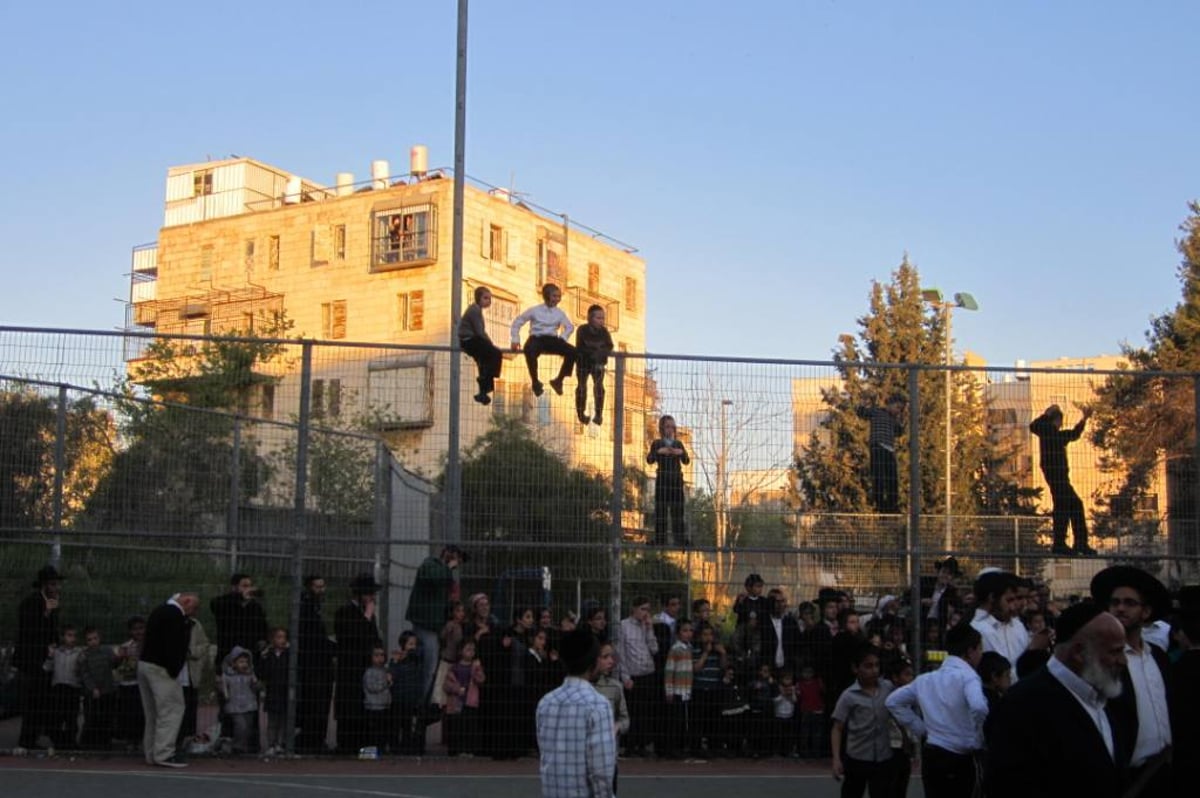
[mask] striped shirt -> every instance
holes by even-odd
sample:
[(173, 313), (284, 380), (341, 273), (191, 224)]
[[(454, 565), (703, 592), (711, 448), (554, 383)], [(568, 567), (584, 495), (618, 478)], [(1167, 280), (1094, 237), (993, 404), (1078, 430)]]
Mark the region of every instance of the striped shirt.
[(616, 763), (616, 750), (612, 709), (607, 699), (588, 682), (578, 677), (568, 676), (562, 685), (544, 696), (538, 704), (536, 713), (538, 746), (540, 753), (540, 775), (543, 798), (612, 798)]
[(664, 678), (665, 694), (686, 701), (691, 697), (693, 682), (693, 662), (691, 645), (678, 640), (671, 648), (664, 669)]

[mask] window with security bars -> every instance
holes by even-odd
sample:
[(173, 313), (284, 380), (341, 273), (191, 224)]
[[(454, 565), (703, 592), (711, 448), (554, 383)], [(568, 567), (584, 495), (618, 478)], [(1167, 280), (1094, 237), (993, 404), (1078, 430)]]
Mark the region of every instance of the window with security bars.
[(515, 301), (501, 298), (493, 294), (492, 304), (483, 312), (486, 329), (489, 337), (495, 344), (503, 349), (509, 338), (512, 323), (519, 313), (518, 305)]
[(372, 265), (374, 270), (386, 270), (421, 265), (436, 259), (436, 207), (430, 203), (376, 213), (374, 221)]
[(632, 277), (625, 277), (625, 307), (627, 311), (634, 313), (639, 312), (639, 288), (637, 279)]

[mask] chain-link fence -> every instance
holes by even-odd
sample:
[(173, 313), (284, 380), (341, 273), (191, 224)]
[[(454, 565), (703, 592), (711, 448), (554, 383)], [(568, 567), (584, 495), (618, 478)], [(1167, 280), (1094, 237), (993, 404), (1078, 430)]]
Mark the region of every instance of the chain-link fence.
[[(432, 703), (449, 713), (428, 744), (457, 752), (519, 753), (532, 745), (532, 706), (562, 675), (553, 651), (564, 624), (587, 623), (614, 639), (635, 598), (679, 598), (682, 616), (697, 611), (727, 648), (720, 658), (749, 707), (759, 651), (735, 606), (752, 573), (782, 593), (800, 636), (788, 643), (787, 668), (816, 664), (834, 676), (828, 648), (809, 639), (822, 601), (840, 592), (843, 605), (869, 612), (886, 596), (900, 596), (906, 623), (892, 642), (919, 660), (931, 619), (917, 608), (930, 596), (935, 562), (954, 554), (964, 573), (962, 591), (985, 565), (1013, 570), (1044, 586), (1050, 602), (1086, 592), (1091, 575), (1114, 560), (1138, 562), (1172, 585), (1194, 580), (1198, 556), (1195, 499), (1195, 375), (1138, 375), (1076, 362), (1007, 369), (613, 354), (600, 386), (534, 394), (523, 357), (508, 355), (488, 405), (475, 400), (472, 378), (452, 402), (449, 348), (0, 328), (0, 598), (0, 640), (15, 641), (22, 706), (42, 708), (33, 726), (64, 746), (82, 742), (68, 688), (65, 647), (40, 663), (62, 629), (35, 641), (19, 612), (37, 572), (49, 563), (65, 578), (55, 624), (94, 630), (113, 664), (112, 704), (85, 701), (94, 745), (140, 741), (129, 667), (139, 649), (135, 623), (176, 591), (195, 591), (203, 598), (198, 621), (212, 645), (196, 648), (191, 681), (199, 716), (185, 727), (239, 746), (423, 749)], [(225, 656), (236, 644), (251, 651), (263, 740), (234, 722), (245, 675)], [(412, 609), (449, 542), (468, 553), (432, 613)], [(699, 739), (725, 747), (714, 720), (741, 703), (714, 693), (696, 708)], [(634, 690), (635, 727), (666, 741), (659, 702)], [(368, 624), (349, 587), (356, 581), (379, 595)], [(464, 603), (462, 626), (440, 627), (450, 598)], [(369, 674), (376, 644), (384, 651), (384, 690)], [(427, 664), (401, 652), (414, 625)], [(481, 669), (458, 657), (464, 639), (475, 641)], [(271, 648), (277, 626), (291, 639), (286, 658)], [(450, 461), (462, 490), (448, 492)], [(557, 356), (545, 355), (542, 374), (559, 366)], [(660, 638), (659, 666), (672, 641)], [(454, 435), (461, 457), (446, 458)]]

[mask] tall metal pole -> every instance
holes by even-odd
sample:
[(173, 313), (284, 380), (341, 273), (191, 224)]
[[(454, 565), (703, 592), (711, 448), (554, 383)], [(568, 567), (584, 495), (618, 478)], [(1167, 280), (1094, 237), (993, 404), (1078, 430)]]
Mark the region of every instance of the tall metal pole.
[(907, 374), (908, 381), (909, 507), (907, 550), (907, 571), (911, 594), (911, 606), (916, 609), (913, 614), (913, 627), (911, 643), (913, 660), (919, 672), (924, 669), (922, 652), (924, 612), (920, 611), (921, 606), (920, 583), (920, 567), (921, 547), (920, 542), (921, 494), (919, 430), (920, 418), (918, 369), (910, 367)]
[(463, 249), (465, 187), (465, 152), (468, 0), (458, 0), (454, 166), (450, 339), (449, 402), (446, 479), (447, 524), (446, 538), (449, 542), (461, 540), (461, 490), (460, 423), (461, 403), (460, 390), (462, 365), (458, 336), (458, 327), (462, 310)]
[(620, 616), (622, 597), (621, 587), (623, 572), (622, 554), (623, 534), (624, 427), (625, 421), (625, 379), (627, 363), (622, 353), (614, 351), (615, 367), (614, 377), (613, 428), (612, 492), (610, 507), (611, 533), (610, 556), (610, 603), (608, 611), (611, 622), (610, 629), (619, 630), (619, 625), (615, 622)]
[(945, 384), (945, 516), (944, 548), (948, 553), (953, 547), (952, 516), (952, 477), (951, 473), (952, 461), (952, 374), (950, 368), (952, 364), (952, 304), (948, 302), (943, 305), (946, 323)]
[(68, 400), (67, 385), (59, 385), (56, 412), (56, 431), (54, 453), (55, 463), (53, 485), (53, 526), (55, 533), (51, 554), (51, 564), (56, 568), (61, 566), (62, 544), (62, 529), (64, 514), (64, 484), (66, 467), (67, 407)]
[(293, 520), (293, 545), (290, 626), (290, 650), (288, 666), (288, 699), (286, 715), (286, 744), (288, 753), (294, 753), (298, 690), (298, 660), (302, 655), (300, 629), (301, 597), (303, 586), (304, 560), (307, 532), (307, 509), (308, 455), (311, 426), (311, 396), (313, 345), (311, 341), (303, 341), (302, 348), (296, 451)]

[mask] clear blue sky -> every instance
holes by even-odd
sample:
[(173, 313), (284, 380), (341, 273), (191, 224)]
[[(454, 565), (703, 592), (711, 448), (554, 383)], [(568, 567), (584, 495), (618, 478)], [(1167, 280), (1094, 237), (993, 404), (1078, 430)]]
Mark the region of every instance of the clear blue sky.
[[(955, 316), (956, 342), (1001, 366), (1016, 360), (1115, 352), (1122, 340), (1141, 342), (1148, 318), (1177, 302), (1177, 228), (1200, 189), (1196, 87), (1200, 3), (1191, 2), (774, 2), (477, 0), (471, 6), (468, 173), (530, 193), (533, 199), (638, 246), (648, 263), (649, 349), (661, 352), (824, 358), (865, 309), (871, 279), (885, 279), (906, 250), (928, 284), (975, 294), (982, 311)], [(0, 56), (0, 144), (5, 182), (0, 201), (5, 286), (0, 303), (2, 323), (101, 328), (121, 324), (130, 246), (157, 237), (167, 166), (238, 152), (326, 183), (344, 169), (364, 178), (373, 157), (404, 165), (409, 145), (426, 143), (435, 166), (452, 163), (455, 2), (264, 2), (2, 4), (0, 26), (8, 34)]]

